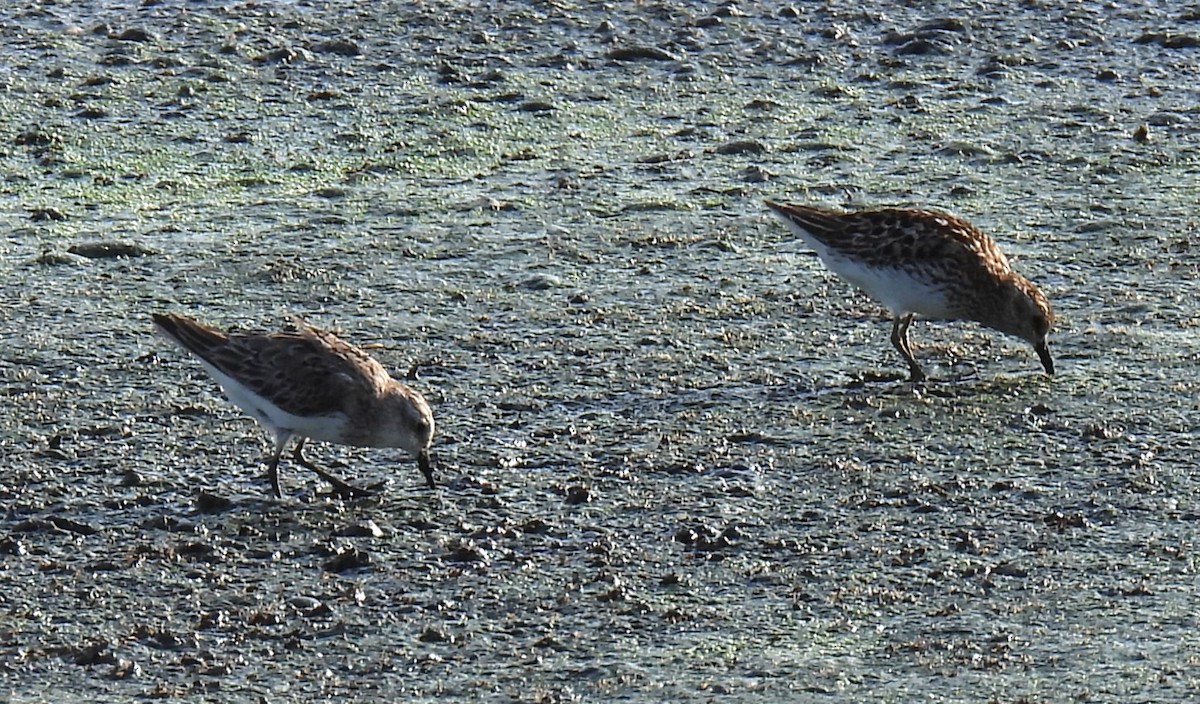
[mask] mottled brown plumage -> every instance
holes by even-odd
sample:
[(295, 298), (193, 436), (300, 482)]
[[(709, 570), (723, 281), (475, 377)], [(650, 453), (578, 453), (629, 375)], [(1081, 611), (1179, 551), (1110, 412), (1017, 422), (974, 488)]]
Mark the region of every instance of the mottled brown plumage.
[(162, 333), (198, 357), (225, 392), (228, 398), (274, 433), (277, 447), (267, 466), (275, 495), (280, 496), (277, 467), (284, 446), (293, 435), (300, 437), (293, 456), (301, 464), (312, 469), (344, 493), (355, 493), (352, 487), (332, 477), (304, 459), (302, 449), (306, 439), (366, 447), (402, 447), (415, 457), (429, 487), (434, 487), (428, 451), (434, 431), (432, 412), (421, 394), (391, 378), (384, 368), (365, 352), (331, 334), (296, 319), (296, 329), (272, 333), (224, 332), (178, 314), (153, 314), (154, 323)]
[(885, 208), (848, 212), (827, 208), (765, 201), (768, 206), (817, 253), (827, 267), (885, 305), (893, 314), (892, 342), (908, 363), (911, 381), (920, 381), (926, 378), (911, 349), (907, 332), (916, 314), (935, 319), (968, 319), (1032, 343), (1048, 375), (1054, 370), (1046, 339), (1054, 318), (1048, 300), (1036, 286), (1013, 269), (992, 238), (968, 222), (949, 214), (933, 210)]

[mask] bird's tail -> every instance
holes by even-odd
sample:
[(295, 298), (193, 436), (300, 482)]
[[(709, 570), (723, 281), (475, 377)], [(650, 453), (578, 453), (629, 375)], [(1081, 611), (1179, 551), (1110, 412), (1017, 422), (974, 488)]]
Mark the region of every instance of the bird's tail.
[(171, 313), (163, 314), (155, 313), (151, 316), (158, 331), (185, 349), (203, 358), (208, 359), (213, 349), (225, 344), (228, 339), (225, 333), (182, 315)]

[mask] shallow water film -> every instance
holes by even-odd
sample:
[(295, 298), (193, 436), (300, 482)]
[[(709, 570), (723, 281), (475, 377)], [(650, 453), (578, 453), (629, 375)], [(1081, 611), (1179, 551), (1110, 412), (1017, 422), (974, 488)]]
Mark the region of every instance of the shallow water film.
[[(1198, 689), (1196, 428), (1200, 423), (1197, 184), (1200, 161), (1200, 12), (1174, 3), (897, 3), (239, 2), (161, 0), (150, 2), (10, 2), (0, 9), (1, 268), (0, 410), (0, 699), (7, 701), (594, 701), (1181, 702)], [(374, 496), (343, 501), (309, 471), (284, 460), (280, 501), (265, 481), (266, 433), (228, 402), (197, 362), (152, 332), (151, 312), (181, 312), (222, 327), (280, 329), (293, 313), (355, 341), (430, 400), (437, 420), (434, 491), (402, 451), (312, 444), (309, 458), (358, 485), (380, 485)], [(833, 275), (762, 206), (763, 199), (853, 207), (885, 204), (945, 208), (981, 226), (1055, 305), (1053, 378), (1026, 344), (970, 323), (915, 322), (912, 341), (931, 382), (910, 385), (881, 307)]]

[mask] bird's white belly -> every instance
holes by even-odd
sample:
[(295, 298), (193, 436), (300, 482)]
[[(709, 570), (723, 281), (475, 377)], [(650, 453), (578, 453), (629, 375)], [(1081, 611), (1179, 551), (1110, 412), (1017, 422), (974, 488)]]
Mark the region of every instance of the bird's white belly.
[(240, 382), (201, 359), (202, 363), (219, 384), (229, 400), (273, 432), (285, 431), (291, 434), (322, 442), (343, 443), (347, 422), (345, 415), (340, 413), (326, 416), (298, 416), (281, 409), (268, 399), (253, 392)]
[(827, 267), (884, 305), (897, 317), (911, 312), (932, 319), (943, 319), (953, 317), (945, 286), (934, 283), (920, 272), (912, 272), (896, 267), (885, 268), (865, 266), (857, 262), (838, 258), (830, 257), (823, 260)]

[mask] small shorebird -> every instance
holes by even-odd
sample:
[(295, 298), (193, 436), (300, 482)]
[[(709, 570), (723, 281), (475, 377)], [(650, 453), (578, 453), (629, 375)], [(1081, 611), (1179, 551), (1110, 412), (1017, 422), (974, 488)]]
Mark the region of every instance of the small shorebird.
[(1048, 299), (1034, 284), (1013, 269), (992, 238), (964, 220), (940, 211), (896, 208), (882, 208), (850, 212), (821, 207), (779, 203), (768, 200), (764, 203), (818, 254), (825, 266), (887, 307), (893, 315), (891, 342), (908, 363), (911, 382), (927, 379), (913, 353), (907, 333), (915, 315), (944, 320), (971, 320), (1030, 342), (1048, 375), (1055, 373), (1046, 338), (1054, 319)]
[(330, 483), (343, 497), (365, 493), (312, 464), (301, 454), (306, 439), (349, 445), (371, 447), (400, 447), (415, 457), (429, 487), (434, 487), (429, 451), (434, 430), (432, 411), (421, 394), (392, 378), (381, 365), (362, 350), (296, 318), (296, 329), (273, 333), (227, 333), (178, 314), (152, 314), (153, 322), (161, 333), (198, 357), (207, 372), (219, 383), (229, 400), (253, 417), (274, 434), (276, 447), (268, 463), (268, 474), (275, 496), (281, 497), (277, 468), (283, 450), (292, 435), (299, 437), (292, 458)]

